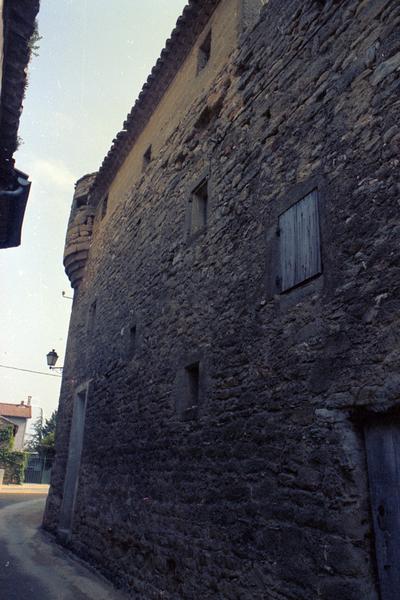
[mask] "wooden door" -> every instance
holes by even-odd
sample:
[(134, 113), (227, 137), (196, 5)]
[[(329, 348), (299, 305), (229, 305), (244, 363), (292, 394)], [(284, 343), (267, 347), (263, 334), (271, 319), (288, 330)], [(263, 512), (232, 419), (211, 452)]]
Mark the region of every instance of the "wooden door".
[(75, 395), (70, 435), (67, 466), (64, 484), (64, 489), (59, 521), (58, 534), (67, 541), (71, 533), (71, 529), (78, 486), (84, 435), (86, 406), (88, 391), (88, 383), (77, 390)]
[(400, 596), (400, 421), (387, 418), (366, 426), (365, 435), (369, 481), (377, 562), (381, 596), (381, 600), (399, 600)]

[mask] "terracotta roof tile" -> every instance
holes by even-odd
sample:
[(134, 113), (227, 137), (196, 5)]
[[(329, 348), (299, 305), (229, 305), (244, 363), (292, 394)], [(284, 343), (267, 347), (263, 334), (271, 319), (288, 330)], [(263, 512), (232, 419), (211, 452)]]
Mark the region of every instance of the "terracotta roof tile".
[(9, 403), (0, 403), (0, 416), (9, 417), (15, 417), (26, 418), (28, 419), (32, 417), (32, 407), (25, 404), (21, 404), (17, 405)]

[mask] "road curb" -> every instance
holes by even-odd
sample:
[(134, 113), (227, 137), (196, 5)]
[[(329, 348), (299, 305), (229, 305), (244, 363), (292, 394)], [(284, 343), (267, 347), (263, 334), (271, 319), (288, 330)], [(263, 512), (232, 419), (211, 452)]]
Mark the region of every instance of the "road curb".
[(20, 494), (27, 495), (34, 494), (32, 495), (39, 494), (47, 494), (49, 489), (49, 485), (41, 485), (24, 484), (20, 485), (0, 485), (0, 494)]

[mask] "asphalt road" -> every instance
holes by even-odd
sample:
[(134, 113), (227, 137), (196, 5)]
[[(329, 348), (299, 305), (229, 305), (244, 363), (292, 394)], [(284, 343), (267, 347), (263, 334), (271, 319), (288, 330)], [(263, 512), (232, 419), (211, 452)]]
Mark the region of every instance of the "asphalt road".
[[(18, 494), (0, 494), (0, 510), (6, 506), (15, 504), (19, 502), (25, 502), (32, 499), (32, 495)], [(39, 499), (40, 498), (46, 498), (45, 494), (41, 495), (37, 494), (39, 495), (34, 496)]]
[(46, 500), (46, 495), (0, 494), (0, 600), (122, 600), (126, 597), (113, 588), (107, 581), (90, 570), (81, 562), (76, 560), (49, 536), (39, 529)]
[[(20, 557), (16, 557), (11, 554), (8, 548), (7, 540), (0, 534), (0, 596), (2, 600), (51, 600), (47, 590), (41, 584), (39, 580), (26, 573), (23, 567), (23, 548), (21, 548)], [(4, 494), (0, 494), (0, 527), (3, 517), (3, 509), (21, 502), (26, 502), (32, 499), (32, 496)], [(39, 496), (34, 499), (43, 501), (47, 496)]]

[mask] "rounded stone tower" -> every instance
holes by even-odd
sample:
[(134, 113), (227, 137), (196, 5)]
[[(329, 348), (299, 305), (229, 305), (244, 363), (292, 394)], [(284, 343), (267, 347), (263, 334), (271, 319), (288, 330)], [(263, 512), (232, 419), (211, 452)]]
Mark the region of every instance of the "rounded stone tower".
[(84, 176), (77, 181), (67, 230), (64, 254), (64, 265), (66, 273), (70, 280), (72, 288), (76, 289), (82, 280), (91, 242), (95, 209), (89, 205), (89, 193), (97, 173), (93, 173)]

